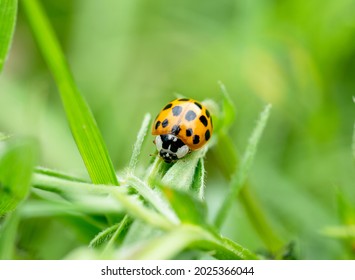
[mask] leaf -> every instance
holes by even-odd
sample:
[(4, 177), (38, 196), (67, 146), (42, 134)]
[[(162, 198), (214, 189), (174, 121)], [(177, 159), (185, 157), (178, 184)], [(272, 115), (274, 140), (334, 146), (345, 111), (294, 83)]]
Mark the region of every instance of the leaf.
[(272, 104), (268, 104), (265, 108), (261, 114), (259, 119), (249, 139), (249, 141), (239, 167), (232, 176), (229, 191), (224, 200), (217, 213), (215, 220), (215, 224), (217, 228), (221, 227), (224, 221), (231, 206), (233, 201), (244, 184), (249, 173), (257, 148), (257, 146), (268, 119), (270, 113), (271, 105)]
[(15, 28), (17, 12), (17, 0), (0, 0), (0, 57), (0, 73), (2, 70), (5, 62), (9, 52), (14, 32)]
[(191, 188), (192, 192), (196, 194), (198, 198), (202, 201), (204, 200), (205, 182), (205, 176), (204, 159), (202, 158), (200, 158), (197, 164), (194, 175)]
[(35, 164), (37, 156), (37, 151), (35, 143), (31, 140), (27, 139), (19, 139), (15, 140), (11, 139), (12, 140), (0, 142), (0, 216), (5, 214), (15, 209), (20, 202), (26, 197), (29, 191), (31, 178), (34, 164)]
[(48, 19), (44, 13), (42, 8), (37, 0), (22, 0), (22, 4), (32, 30), (44, 58), (53, 75), (59, 90), (60, 94), (67, 117), (73, 136), (93, 183), (97, 184), (118, 185), (118, 181), (109, 155), (101, 134), (92, 113), (88, 105), (78, 90), (68, 66), (61, 48)]
[(15, 211), (6, 216), (5, 220), (2, 224), (0, 234), (0, 259), (3, 260), (8, 260), (13, 259), (13, 252), (15, 247), (15, 243), (17, 235), (17, 230), (19, 221), (19, 217), (17, 212)]
[(200, 225), (206, 224), (206, 205), (200, 200), (196, 198), (189, 192), (184, 191), (173, 188), (165, 187), (163, 185), (162, 190), (168, 200), (175, 211), (181, 222), (185, 223), (189, 223), (193, 224)]
[(234, 104), (230, 97), (230, 96), (224, 84), (220, 81), (219, 82), (219, 83), (221, 90), (223, 94), (223, 111), (222, 109), (223, 115), (222, 120), (223, 124), (223, 128), (226, 130), (228, 130), (233, 123), (234, 123), (236, 115), (236, 109)]
[(191, 152), (191, 154), (187, 155), (185, 158), (178, 161), (166, 172), (162, 179), (162, 184), (167, 186), (186, 191), (191, 190), (196, 169), (198, 163), (200, 158), (203, 158), (207, 150), (207, 146), (199, 150)]
[(151, 117), (150, 114), (146, 114), (143, 121), (136, 140), (131, 158), (129, 165), (129, 172), (133, 173), (138, 161), (138, 157), (140, 153), (143, 142), (149, 126)]
[(128, 259), (139, 259), (143, 260), (156, 259), (171, 259), (179, 253), (189, 248), (190, 247), (202, 249), (209, 252), (212, 255), (219, 259), (259, 259), (256, 255), (247, 249), (226, 238), (220, 237), (201, 227), (192, 225), (184, 224), (172, 231), (167, 233), (160, 237), (152, 239), (149, 241), (137, 251), (128, 256)]

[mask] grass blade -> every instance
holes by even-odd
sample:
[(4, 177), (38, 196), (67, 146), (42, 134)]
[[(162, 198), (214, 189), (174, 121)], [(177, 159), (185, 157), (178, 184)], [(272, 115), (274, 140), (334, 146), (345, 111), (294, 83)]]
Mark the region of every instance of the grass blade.
[(17, 0), (0, 0), (0, 57), (0, 73), (2, 70), (5, 62), (10, 48), (15, 28), (17, 12)]
[(249, 140), (249, 142), (239, 168), (232, 177), (230, 190), (221, 206), (216, 215), (215, 224), (217, 228), (221, 227), (225, 219), (234, 199), (241, 188), (244, 184), (246, 180), (248, 174), (251, 167), (252, 162), (256, 152), (258, 143), (263, 131), (270, 113), (271, 105), (272, 104), (268, 104), (260, 116), (260, 118)]
[(22, 4), (36, 40), (43, 55), (53, 75), (59, 90), (68, 121), (74, 138), (93, 183), (97, 184), (118, 185), (118, 181), (115, 174), (112, 162), (108, 155), (108, 152), (98, 127), (90, 109), (83, 97), (78, 90), (56, 37), (53, 31), (49, 21), (37, 0), (23, 0)]

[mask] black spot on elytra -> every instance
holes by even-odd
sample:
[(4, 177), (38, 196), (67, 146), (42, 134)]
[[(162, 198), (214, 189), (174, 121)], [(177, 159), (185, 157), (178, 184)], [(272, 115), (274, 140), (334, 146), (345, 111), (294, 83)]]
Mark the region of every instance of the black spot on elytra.
[(196, 117), (196, 113), (191, 110), (190, 110), (186, 113), (185, 118), (187, 121), (191, 121), (195, 119)]
[(155, 127), (155, 129), (158, 129), (159, 125), (160, 127), (161, 122), (159, 121), (157, 121)]
[(162, 127), (165, 128), (168, 124), (168, 122), (169, 124), (168, 119), (165, 119), (162, 123)]
[(210, 117), (210, 113), (206, 108), (206, 114), (209, 119)]
[(192, 136), (193, 132), (194, 131), (190, 128), (186, 130), (186, 136), (188, 137)]
[(166, 105), (163, 109), (164, 110), (166, 110), (172, 107), (172, 104), (170, 103)]
[(208, 123), (208, 122), (205, 116), (203, 115), (201, 116), (200, 116), (199, 120), (200, 120), (202, 124), (206, 127)]
[(200, 137), (198, 135), (194, 135), (193, 140), (193, 144), (198, 144), (200, 141)]
[(195, 106), (196, 105), (201, 109), (202, 109), (202, 105), (198, 102), (194, 102)]
[(179, 125), (174, 125), (172, 128), (171, 133), (175, 135), (178, 135), (181, 129)]
[(176, 116), (180, 115), (180, 114), (182, 111), (182, 107), (180, 106), (174, 106), (172, 110), (174, 116)]
[(191, 99), (187, 98), (182, 98), (178, 99), (178, 101), (189, 101)]
[(210, 132), (208, 129), (205, 134), (205, 139), (207, 142), (210, 138)]

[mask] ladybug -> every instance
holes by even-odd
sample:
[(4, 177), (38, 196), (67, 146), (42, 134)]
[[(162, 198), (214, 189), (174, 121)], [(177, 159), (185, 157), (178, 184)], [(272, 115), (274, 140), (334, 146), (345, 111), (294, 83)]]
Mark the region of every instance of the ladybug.
[(165, 162), (170, 163), (182, 158), (191, 151), (196, 150), (204, 146), (212, 136), (213, 129), (212, 118), (209, 111), (202, 104), (195, 100), (187, 98), (179, 98), (181, 99), (176, 99), (167, 104), (160, 112), (153, 123), (152, 131), (152, 135), (157, 135), (154, 141), (155, 144), (160, 156)]

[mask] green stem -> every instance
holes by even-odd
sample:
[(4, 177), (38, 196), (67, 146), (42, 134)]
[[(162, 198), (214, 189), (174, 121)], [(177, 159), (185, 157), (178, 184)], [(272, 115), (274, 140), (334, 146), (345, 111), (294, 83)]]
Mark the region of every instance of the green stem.
[(111, 251), (113, 248), (114, 243), (116, 240), (121, 234), (128, 226), (131, 223), (132, 219), (128, 216), (126, 215), (121, 221), (118, 226), (116, 230), (110, 239), (107, 243), (103, 252), (103, 255), (107, 254), (107, 252)]
[[(190, 246), (204, 250), (209, 251), (211, 255), (219, 259), (258, 259), (258, 256), (247, 249), (232, 241), (214, 234), (203, 228), (198, 226), (187, 224), (182, 224), (182, 225), (167, 233), (167, 234), (148, 242), (146, 246), (136, 254), (130, 257), (133, 259), (168, 259), (172, 258), (182, 251), (186, 249)], [(169, 247), (169, 250), (165, 249)]]
[(273, 229), (262, 210), (258, 201), (252, 191), (248, 181), (241, 190), (239, 198), (248, 216), (251, 223), (257, 232), (259, 236), (266, 245), (271, 252), (275, 252), (279, 250), (284, 244), (283, 242)]
[[(252, 225), (267, 248), (272, 252), (279, 250), (283, 246), (283, 242), (273, 229), (263, 211), (260, 203), (257, 198), (253, 193), (249, 182), (247, 180), (241, 188), (239, 193), (239, 197)], [(218, 137), (219, 144), (212, 149), (213, 154), (216, 160), (216, 165), (220, 167), (222, 173), (226, 179), (230, 180), (233, 174), (239, 165), (239, 155), (231, 140), (226, 133), (221, 132)], [(231, 198), (236, 199), (236, 195)]]

